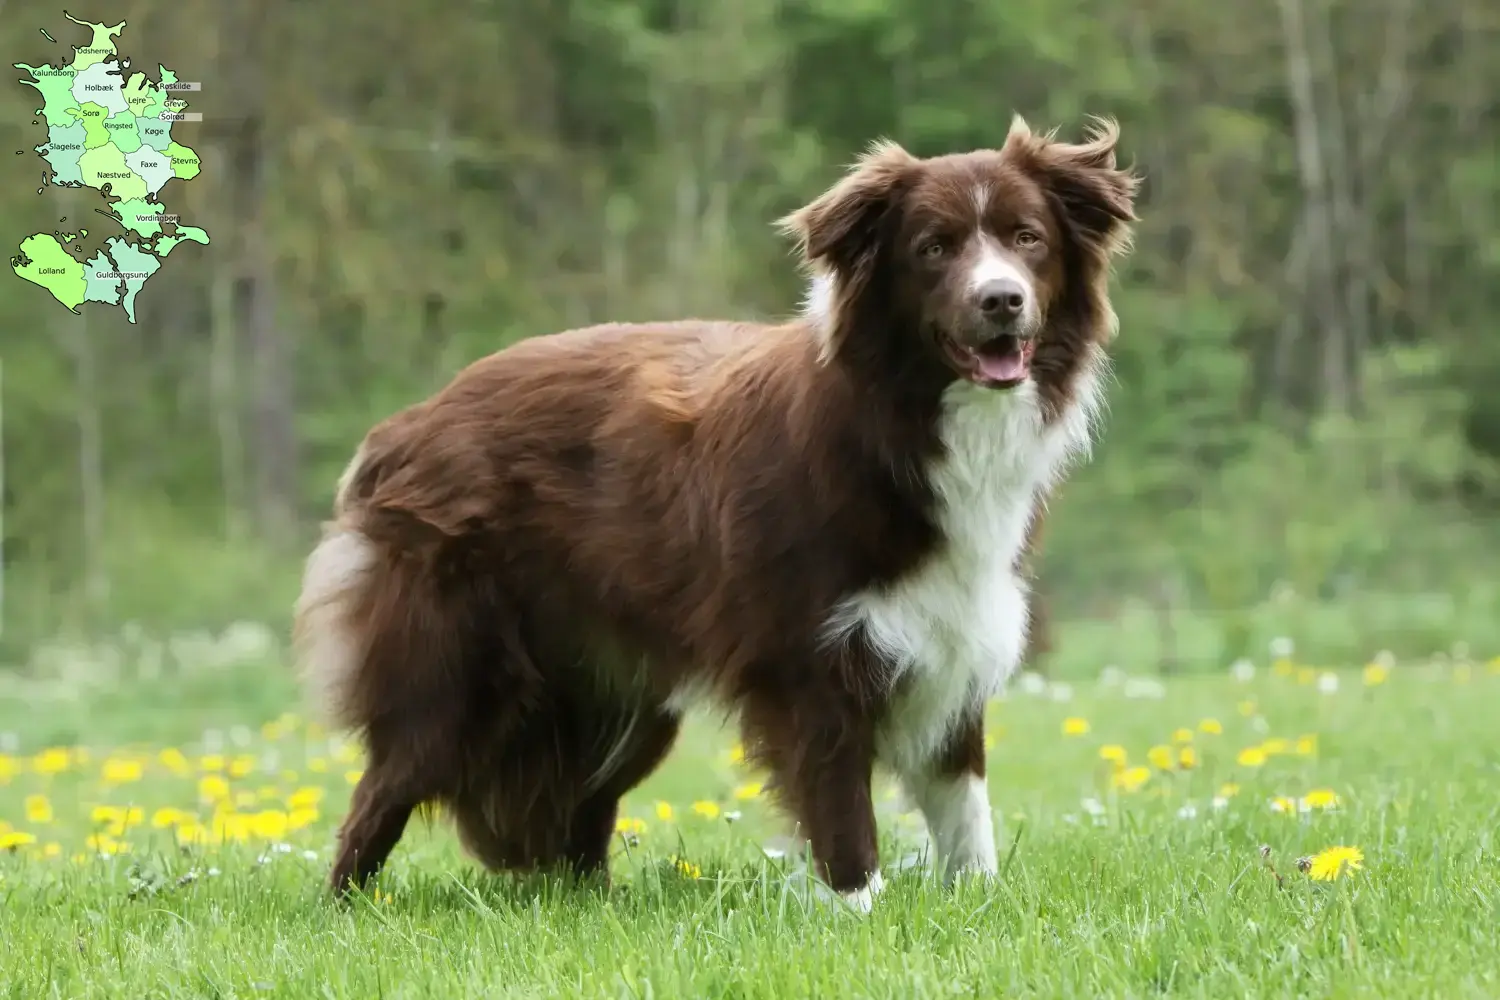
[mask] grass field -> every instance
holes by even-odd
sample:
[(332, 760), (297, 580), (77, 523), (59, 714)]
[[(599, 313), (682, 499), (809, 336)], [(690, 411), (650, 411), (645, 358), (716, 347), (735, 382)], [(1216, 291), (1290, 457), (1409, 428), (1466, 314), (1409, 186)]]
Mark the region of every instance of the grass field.
[(945, 891), (921, 871), (922, 826), (886, 785), (878, 792), (888, 888), (868, 917), (810, 898), (793, 857), (777, 856), (781, 827), (723, 727), (698, 721), (663, 770), (628, 800), (608, 893), (487, 877), (461, 856), (446, 828), (412, 829), (374, 891), (341, 910), (323, 894), (332, 838), (360, 764), (358, 751), (286, 712), (296, 698), (280, 668), (242, 668), (149, 681), (41, 704), (12, 693), (0, 710), (0, 997), (653, 997), (1202, 996), (1497, 997), (1500, 986), (1500, 662), (1428, 662), (1327, 671), (1283, 660), (1248, 677), (1226, 674), (1159, 682), (1109, 676), (1069, 685), (1020, 684), (992, 706), (991, 786), (1005, 871), (999, 882)]

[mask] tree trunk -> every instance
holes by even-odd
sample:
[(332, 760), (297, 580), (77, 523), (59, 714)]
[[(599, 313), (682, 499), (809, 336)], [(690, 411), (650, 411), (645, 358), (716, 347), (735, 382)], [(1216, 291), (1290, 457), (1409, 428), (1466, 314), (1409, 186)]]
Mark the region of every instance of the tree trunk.
[(102, 430), (96, 357), (89, 333), (87, 313), (75, 318), (70, 317), (62, 321), (62, 338), (73, 357), (77, 395), (75, 421), (78, 439), (78, 469), (84, 590), (89, 616), (94, 622), (105, 611), (109, 596), (109, 581), (104, 559), (105, 525), (105, 493)]
[(246, 495), (244, 445), (240, 414), (240, 391), (235, 374), (239, 352), (235, 336), (234, 283), (226, 268), (216, 267), (211, 277), (210, 350), (210, 403), (218, 444), (221, 486), (224, 503), (226, 536), (234, 541), (242, 537), (249, 503)]
[(220, 26), (227, 33), (222, 51), (228, 53), (225, 82), (235, 93), (234, 121), (227, 146), (234, 234), (239, 242), (234, 281), (234, 329), (237, 342), (243, 345), (250, 359), (249, 440), (253, 469), (252, 502), (258, 533), (272, 546), (284, 547), (295, 541), (297, 526), (297, 452), (291, 352), (278, 322), (273, 249), (268, 232), (268, 171), (275, 159), (266, 146), (274, 140), (274, 130), (266, 127), (269, 82), (264, 70), (276, 17), (269, 2), (227, 9)]

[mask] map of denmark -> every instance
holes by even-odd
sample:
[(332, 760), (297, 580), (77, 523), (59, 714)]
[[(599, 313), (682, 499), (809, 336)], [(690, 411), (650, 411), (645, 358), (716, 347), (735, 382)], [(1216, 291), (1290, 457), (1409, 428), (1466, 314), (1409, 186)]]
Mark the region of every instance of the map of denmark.
[(19, 81), (37, 90), (43, 102), (34, 124), (47, 126), (46, 142), (34, 148), (46, 164), (40, 195), (50, 185), (98, 190), (108, 208), (97, 210), (123, 228), (123, 235), (113, 235), (86, 261), (77, 241), (89, 231), (37, 233), (24, 238), (11, 262), (16, 275), (47, 290), (71, 312), (87, 301), (122, 307), (131, 323), (136, 322), (135, 304), (138, 294), (172, 250), (183, 242), (210, 243), (204, 229), (181, 224), (158, 195), (173, 180), (188, 181), (199, 175), (200, 162), (196, 152), (172, 139), (172, 123), (200, 119), (186, 112), (187, 101), (173, 94), (201, 90), (197, 83), (183, 83), (163, 65), (155, 82), (142, 72), (129, 73), (130, 61), (119, 56), (115, 44), (126, 22), (111, 26), (81, 21), (64, 12), (70, 21), (92, 30), (92, 40), (63, 65), (13, 65), (30, 75)]

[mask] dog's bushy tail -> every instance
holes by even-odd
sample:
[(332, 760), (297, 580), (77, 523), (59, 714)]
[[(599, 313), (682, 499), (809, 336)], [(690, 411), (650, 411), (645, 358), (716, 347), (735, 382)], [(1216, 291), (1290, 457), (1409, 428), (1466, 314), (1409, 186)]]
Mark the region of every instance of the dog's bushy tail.
[[(370, 732), (389, 720), (391, 729), (424, 731), (452, 738), (482, 697), (497, 714), (524, 707), (527, 683), (536, 674), (490, 575), (471, 569), (476, 538), (435, 527), (418, 504), (405, 504), (380, 487), (385, 476), (362, 448), (340, 482), (333, 520), (307, 561), (295, 611), (294, 646), (300, 677), (325, 720), (339, 728)], [(506, 690), (497, 706), (488, 689), (503, 680)]]

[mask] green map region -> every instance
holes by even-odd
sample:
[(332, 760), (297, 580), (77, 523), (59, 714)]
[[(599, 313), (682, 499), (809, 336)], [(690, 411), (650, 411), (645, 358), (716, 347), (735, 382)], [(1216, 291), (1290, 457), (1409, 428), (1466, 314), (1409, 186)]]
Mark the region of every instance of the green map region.
[[(34, 148), (45, 164), (40, 195), (50, 186), (97, 190), (105, 206), (98, 211), (119, 225), (120, 235), (110, 237), (89, 259), (77, 238), (88, 233), (35, 233), (22, 239), (11, 262), (15, 275), (45, 290), (74, 313), (87, 301), (121, 308), (131, 323), (136, 323), (135, 300), (146, 282), (152, 279), (171, 250), (184, 243), (210, 244), (206, 230), (183, 223), (161, 195), (171, 182), (189, 182), (200, 174), (201, 162), (195, 151), (173, 139), (173, 123), (190, 119), (182, 93), (198, 89), (198, 84), (182, 84), (171, 70), (159, 65), (155, 80), (143, 72), (130, 72), (130, 59), (121, 57), (116, 44), (127, 22), (111, 25), (82, 21), (64, 12), (68, 20), (92, 32), (88, 44), (72, 47), (72, 58), (36, 65), (12, 64), (27, 74), (19, 81), (35, 90), (42, 106), (36, 110), (37, 123), (46, 125), (46, 140)], [(45, 29), (41, 37), (56, 44)]]

